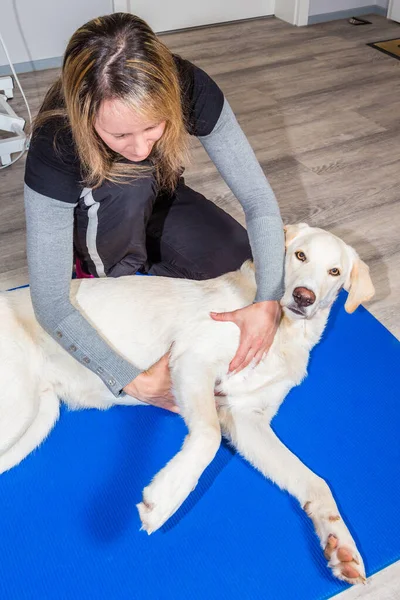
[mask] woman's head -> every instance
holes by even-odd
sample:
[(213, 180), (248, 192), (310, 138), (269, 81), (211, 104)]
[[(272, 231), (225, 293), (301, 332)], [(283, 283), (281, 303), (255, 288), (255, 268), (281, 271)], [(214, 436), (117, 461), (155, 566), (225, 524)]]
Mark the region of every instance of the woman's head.
[(135, 114), (129, 105), (118, 99), (110, 99), (102, 102), (96, 116), (94, 127), (99, 136), (107, 146), (120, 155), (131, 161), (137, 162), (144, 161), (151, 153), (156, 142), (160, 140), (166, 129), (166, 120), (158, 118), (150, 118), (145, 115)]
[(92, 20), (76, 31), (69, 43), (65, 53), (61, 77), (47, 96), (41, 111), (44, 118), (47, 108), (54, 107), (54, 93), (61, 97), (68, 123), (71, 128), (80, 158), (85, 170), (87, 183), (94, 186), (99, 184), (105, 179), (115, 180), (125, 176), (142, 174), (148, 167), (127, 162), (122, 158), (138, 163), (149, 157), (160, 183), (167, 187), (172, 187), (185, 157), (186, 139), (181, 103), (179, 80), (172, 54), (143, 20), (131, 14), (117, 13)]

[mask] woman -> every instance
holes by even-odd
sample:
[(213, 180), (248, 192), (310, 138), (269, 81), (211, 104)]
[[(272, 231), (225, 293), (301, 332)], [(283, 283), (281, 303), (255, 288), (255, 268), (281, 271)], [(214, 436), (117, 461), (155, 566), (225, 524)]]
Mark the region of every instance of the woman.
[[(27, 225), (27, 247), (32, 300), (36, 316), (43, 328), (72, 355), (99, 376), (115, 396), (126, 393), (152, 404), (174, 410), (167, 356), (143, 373), (115, 352), (71, 303), (69, 295), (74, 253), (85, 271), (95, 277), (116, 277), (140, 272), (175, 277), (207, 279), (238, 268), (253, 254), (256, 269), (257, 295), (255, 304), (230, 313), (212, 315), (214, 319), (234, 321), (241, 330), (240, 346), (229, 370), (241, 370), (253, 360), (257, 363), (272, 344), (280, 316), (279, 301), (282, 291), (284, 245), (282, 222), (274, 195), (222, 92), (207, 74), (179, 56), (173, 55), (142, 20), (130, 14), (118, 13), (91, 20), (73, 35), (66, 50), (61, 75), (47, 94), (36, 121), (25, 173), (25, 201)], [(245, 211), (248, 232), (230, 216), (199, 194), (186, 186), (182, 177), (188, 134), (197, 136)]]

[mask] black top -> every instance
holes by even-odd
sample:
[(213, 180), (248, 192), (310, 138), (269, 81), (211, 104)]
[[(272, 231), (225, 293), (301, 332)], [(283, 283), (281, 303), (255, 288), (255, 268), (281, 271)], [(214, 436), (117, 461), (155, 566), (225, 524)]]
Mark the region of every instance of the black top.
[[(58, 119), (54, 118), (43, 126), (32, 139), (26, 162), (25, 183), (33, 190), (45, 196), (58, 200), (73, 203), (77, 202), (83, 189), (80, 162), (74, 144), (71, 130)], [(197, 136), (205, 136), (211, 133), (217, 123), (223, 107), (224, 97), (222, 92), (217, 85), (203, 70), (175, 54), (174, 58), (180, 80), (182, 104), (188, 133)], [(54, 146), (54, 138), (57, 133), (57, 144)]]

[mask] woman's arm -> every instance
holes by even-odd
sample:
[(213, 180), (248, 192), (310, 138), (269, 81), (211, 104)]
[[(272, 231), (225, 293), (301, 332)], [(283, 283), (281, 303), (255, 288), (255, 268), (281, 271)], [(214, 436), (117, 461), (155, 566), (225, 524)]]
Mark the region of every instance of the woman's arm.
[(70, 287), (73, 262), (73, 225), (75, 205), (49, 198), (34, 191), (25, 184), (25, 204), (27, 228), (27, 250), (31, 295), (35, 314), (40, 324), (58, 343), (81, 363), (99, 376), (114, 395), (119, 396), (122, 389), (141, 372), (111, 348), (95, 329), (73, 305), (70, 300)]
[(225, 181), (241, 204), (245, 213), (247, 228), (255, 265), (257, 289), (255, 304), (230, 313), (212, 314), (213, 318), (220, 321), (234, 321), (241, 331), (239, 348), (230, 364), (230, 371), (240, 371), (252, 362), (258, 364), (271, 345), (280, 322), (280, 310), (279, 303), (284, 291), (284, 237), (283, 226), (278, 205), (272, 190), (246, 137), (240, 127), (233, 112), (225, 98), (221, 113), (218, 120), (210, 134), (198, 137)]
[(202, 144), (227, 184), (244, 209), (247, 228), (255, 265), (257, 288), (256, 301), (275, 300), (280, 300), (283, 294), (284, 246), (284, 237), (283, 226), (278, 205), (274, 194), (245, 135), (239, 125), (231, 108), (225, 98), (221, 114), (212, 132), (208, 135), (198, 137)]

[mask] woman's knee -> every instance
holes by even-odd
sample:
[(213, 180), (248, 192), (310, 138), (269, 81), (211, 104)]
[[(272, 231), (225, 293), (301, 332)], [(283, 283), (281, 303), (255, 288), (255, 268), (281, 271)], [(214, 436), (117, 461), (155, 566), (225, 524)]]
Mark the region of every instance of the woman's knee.
[(174, 197), (158, 203), (151, 219), (150, 226), (147, 231), (148, 254), (151, 262), (173, 266), (172, 271), (182, 273), (178, 276), (196, 279), (206, 279), (215, 277), (240, 268), (245, 261), (251, 258), (251, 250), (246, 229), (230, 215), (206, 198), (183, 184), (180, 184)]

